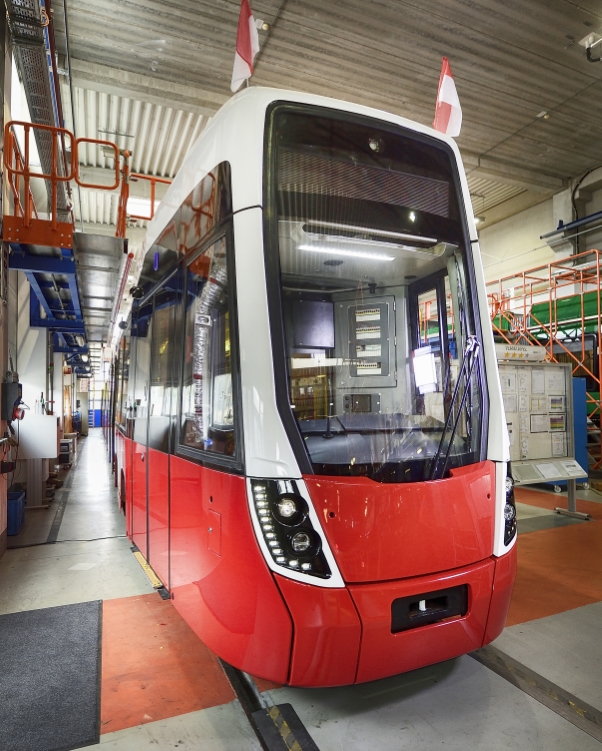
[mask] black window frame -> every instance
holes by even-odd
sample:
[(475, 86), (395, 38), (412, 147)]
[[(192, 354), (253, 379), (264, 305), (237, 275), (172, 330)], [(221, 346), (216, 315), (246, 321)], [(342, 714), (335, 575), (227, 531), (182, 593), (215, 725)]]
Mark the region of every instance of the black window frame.
[[(202, 466), (234, 474), (245, 474), (242, 399), (240, 376), (240, 357), (234, 240), (231, 179), (231, 167), (228, 161), (222, 161), (208, 172), (216, 172), (221, 179), (217, 193), (219, 208), (216, 219), (210, 230), (198, 240), (199, 246), (184, 257), (180, 251), (177, 260), (175, 249), (161, 244), (162, 234), (147, 253), (141, 280), (145, 294), (134, 302), (130, 319), (131, 324), (130, 347), (130, 375), (127, 393), (134, 393), (137, 370), (137, 314), (140, 309), (150, 304), (154, 311), (155, 297), (171, 279), (181, 278), (175, 289), (176, 296), (181, 293), (181, 300), (174, 305), (173, 323), (175, 368), (174, 379), (177, 384), (176, 404), (171, 407), (171, 425), (168, 438), (168, 455), (176, 456)], [(187, 267), (221, 237), (226, 238), (226, 259), (228, 278), (228, 303), (230, 314), (230, 336), (232, 352), (232, 385), (235, 414), (235, 457), (209, 453), (180, 443), (181, 434), (184, 362), (186, 341), (185, 332), (187, 291), (186, 287)], [(157, 248), (162, 248), (166, 253), (165, 262), (160, 262), (158, 271), (154, 272), (152, 259)], [(179, 227), (180, 213), (178, 208), (169, 225)], [(129, 426), (130, 437), (134, 437), (134, 426)], [(148, 424), (146, 443), (148, 447)]]
[[(437, 303), (437, 318), (440, 332), (444, 332), (447, 321), (446, 317), (444, 281), (447, 275), (447, 269), (442, 269), (434, 273), (408, 285), (408, 300), (410, 321), (411, 343), (411, 348), (415, 349), (422, 345), (420, 339), (418, 307), (418, 299), (420, 295), (434, 289), (436, 293)], [(442, 357), (446, 362), (449, 355), (449, 338), (442, 335), (441, 339), (443, 343)]]
[[(125, 367), (125, 352), (130, 357), (131, 338), (128, 332), (124, 331), (120, 340), (117, 358), (116, 374), (118, 379), (118, 387), (115, 424), (122, 434), (127, 436), (128, 417), (126, 414), (126, 405), (129, 393), (125, 386), (129, 384), (129, 379), (131, 363), (127, 366), (128, 370), (128, 380), (124, 381)], [(120, 419), (117, 421), (117, 411)]]
[[(466, 220), (467, 214), (456, 155), (448, 144), (430, 136), (393, 123), (323, 106), (276, 100), (266, 110), (264, 136), (263, 224), (264, 244), (264, 261), (267, 291), (269, 326), (271, 336), (276, 405), (301, 473), (318, 477), (314, 471), (313, 465), (299, 426), (290, 406), (286, 335), (282, 314), (283, 306), (278, 235), (277, 144), (272, 136), (276, 118), (283, 112), (287, 112), (334, 118), (344, 122), (377, 126), (381, 129), (395, 133), (404, 132), (412, 139), (443, 151), (449, 156), (456, 198), (460, 215), (459, 223), (465, 252), (467, 280), (472, 307), (476, 314), (471, 316), (475, 334), (482, 343), (481, 312), (475, 274), (473, 245)], [(477, 361), (482, 397), (482, 417), (480, 428), (479, 445), (480, 449), (478, 461), (486, 460), (489, 419), (489, 394), (483, 347), (480, 346)]]
[[(233, 220), (231, 215), (221, 224), (217, 226), (208, 234), (199, 248), (183, 260), (181, 267), (184, 281), (183, 288), (183, 298), (180, 307), (179, 325), (181, 332), (181, 338), (178, 358), (180, 363), (178, 403), (173, 454), (205, 467), (236, 474), (244, 474), (244, 441), (241, 380), (240, 375), (240, 357), (237, 301), (235, 271)], [(200, 449), (188, 446), (181, 441), (183, 407), (183, 381), (186, 338), (185, 334), (188, 267), (212, 245), (222, 238), (226, 240), (226, 265), (228, 277), (228, 304), (230, 315), (230, 337), (232, 364), (232, 392), (234, 408), (234, 423), (235, 453), (233, 457), (217, 453), (206, 452)]]

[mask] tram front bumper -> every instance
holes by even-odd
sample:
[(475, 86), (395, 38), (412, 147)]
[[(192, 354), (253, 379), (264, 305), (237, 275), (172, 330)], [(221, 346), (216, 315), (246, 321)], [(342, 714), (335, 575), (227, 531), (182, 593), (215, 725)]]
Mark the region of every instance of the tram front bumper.
[(280, 576), (275, 577), (294, 621), (294, 638), (288, 684), (298, 686), (331, 686), (366, 682), (405, 672), (456, 657), (478, 648), (496, 638), (504, 627), (516, 570), (516, 547), (500, 559), (493, 557), (464, 568), (432, 575), (379, 583), (351, 585), (344, 589), (324, 589), (302, 584)]

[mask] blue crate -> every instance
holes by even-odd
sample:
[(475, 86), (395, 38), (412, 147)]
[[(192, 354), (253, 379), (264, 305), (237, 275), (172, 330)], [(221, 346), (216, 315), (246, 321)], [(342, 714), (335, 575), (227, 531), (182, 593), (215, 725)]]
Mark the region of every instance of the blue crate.
[(14, 491), (7, 494), (8, 518), (7, 534), (10, 536), (17, 535), (23, 527), (25, 516), (25, 492), (21, 491)]

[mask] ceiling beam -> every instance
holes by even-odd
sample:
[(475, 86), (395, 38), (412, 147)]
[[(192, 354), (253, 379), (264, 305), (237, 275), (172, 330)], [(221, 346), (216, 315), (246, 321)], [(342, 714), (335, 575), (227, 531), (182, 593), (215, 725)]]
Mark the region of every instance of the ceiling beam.
[(482, 225), (479, 225), (479, 232), (498, 222), (518, 214), (551, 198), (553, 194), (552, 192), (546, 194), (542, 192), (530, 191), (526, 191), (486, 210), (485, 215), (485, 220)]
[(72, 80), (74, 86), (181, 110), (192, 112), (210, 117), (231, 97), (195, 87), (177, 83), (94, 63), (72, 58), (70, 68)]
[(526, 189), (548, 194), (552, 192), (559, 192), (564, 189), (565, 185), (562, 179), (524, 168), (517, 165), (462, 151), (462, 158), (466, 173), (494, 181), (518, 186)]

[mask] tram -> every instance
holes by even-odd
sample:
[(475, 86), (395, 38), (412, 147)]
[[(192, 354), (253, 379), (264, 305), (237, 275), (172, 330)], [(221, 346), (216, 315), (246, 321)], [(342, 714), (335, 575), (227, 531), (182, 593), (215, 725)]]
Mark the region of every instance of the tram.
[(255, 676), (294, 686), (335, 686), (370, 681), (459, 656), (496, 639), (504, 626), (516, 570), (514, 492), (508, 469), (508, 441), (477, 236), (466, 181), (456, 143), (429, 128), (377, 110), (313, 95), (252, 87), (233, 97), (214, 117), (190, 151), (148, 228), (145, 259), (127, 332), (121, 340), (116, 367), (116, 467), (128, 535), (165, 584), (173, 604), (206, 645), (227, 662)]

